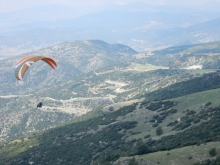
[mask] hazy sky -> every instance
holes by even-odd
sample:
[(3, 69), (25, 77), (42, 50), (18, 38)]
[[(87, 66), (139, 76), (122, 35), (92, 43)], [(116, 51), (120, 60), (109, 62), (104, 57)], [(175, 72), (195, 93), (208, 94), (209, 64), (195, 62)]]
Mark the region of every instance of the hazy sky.
[(220, 0), (37, 0), (33, 1), (29, 0), (0, 0), (0, 12), (4, 12), (22, 9), (39, 5), (52, 4), (56, 4), (72, 6), (82, 8), (83, 10), (84, 6), (86, 9), (88, 6), (98, 8), (100, 8), (111, 3), (119, 4), (121, 5), (133, 2), (144, 2), (151, 5), (180, 5), (189, 6), (196, 5), (204, 3), (208, 3), (219, 2), (220, 4)]

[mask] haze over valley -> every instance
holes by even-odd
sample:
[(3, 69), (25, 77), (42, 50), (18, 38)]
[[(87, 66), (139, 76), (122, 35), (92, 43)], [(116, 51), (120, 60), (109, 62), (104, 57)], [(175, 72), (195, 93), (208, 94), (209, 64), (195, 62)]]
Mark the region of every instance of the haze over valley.
[(117, 43), (124, 44), (138, 51), (150, 51), (177, 45), (187, 45), (220, 40), (219, 30), (220, 26), (219, 10), (220, 4), (216, 1), (202, 1), (191, 4), (188, 2), (176, 4), (170, 0), (162, 5), (158, 2), (152, 3), (144, 1), (138, 1), (115, 3), (105, 3), (104, 1), (101, 3), (96, 2), (89, 8), (90, 3), (81, 5), (77, 8), (77, 3), (69, 3), (69, 6), (62, 4), (51, 4), (46, 1), (40, 5), (26, 3), (26, 7), (15, 9), (12, 12), (8, 6), (8, 11), (1, 12), (0, 22), (2, 22), (0, 28), (0, 57), (3, 58), (10, 56), (18, 55), (23, 53), (32, 51), (59, 43), (69, 41), (95, 39), (99, 39), (112, 44)]

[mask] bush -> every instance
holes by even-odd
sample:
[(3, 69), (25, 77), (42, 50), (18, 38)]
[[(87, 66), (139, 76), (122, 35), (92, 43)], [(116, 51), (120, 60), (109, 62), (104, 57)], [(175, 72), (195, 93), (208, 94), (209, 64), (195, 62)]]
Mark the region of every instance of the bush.
[(107, 158), (106, 156), (105, 161), (113, 161), (117, 160), (120, 156), (118, 154), (114, 154), (112, 155), (107, 155)]
[(154, 114), (153, 119), (158, 119), (159, 117), (159, 115), (155, 115)]
[(172, 114), (177, 112), (177, 109), (172, 109), (167, 112), (171, 113), (172, 113)]
[(155, 121), (156, 120), (153, 119), (149, 120), (149, 122), (154, 123)]
[(169, 123), (167, 126), (174, 126), (179, 122), (176, 120), (174, 121)]
[(109, 111), (114, 111), (114, 107), (110, 106), (112, 107), (109, 107)]
[(192, 121), (195, 123), (201, 122), (200, 121), (200, 119), (198, 118), (196, 118)]
[(215, 156), (216, 154), (216, 148), (212, 148), (209, 152), (210, 157), (211, 156)]
[(163, 132), (162, 127), (157, 127), (156, 131), (156, 135), (158, 135), (158, 136), (163, 134)]
[(209, 107), (207, 106), (211, 105), (211, 102), (207, 102), (205, 105), (205, 107)]
[(192, 125), (191, 124), (190, 122), (184, 122), (186, 121), (182, 122), (176, 125), (172, 130), (176, 130), (179, 131), (177, 130), (182, 130)]
[(144, 137), (144, 138), (148, 138), (152, 135), (147, 135), (145, 136)]
[(158, 126), (158, 123), (155, 123), (151, 126), (156, 127)]
[(193, 110), (191, 110), (187, 112), (186, 115), (191, 115), (197, 113)]
[(137, 153), (138, 155), (142, 155), (148, 153), (148, 149), (146, 145), (142, 145), (137, 148)]

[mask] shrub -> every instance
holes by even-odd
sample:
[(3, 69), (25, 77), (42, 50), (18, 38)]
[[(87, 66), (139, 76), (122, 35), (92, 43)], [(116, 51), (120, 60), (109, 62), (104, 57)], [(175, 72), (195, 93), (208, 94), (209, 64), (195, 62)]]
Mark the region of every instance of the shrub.
[(191, 115), (197, 113), (193, 110), (191, 110), (187, 112), (186, 115)]
[(147, 135), (145, 136), (144, 137), (144, 138), (148, 138), (152, 135)]
[(179, 122), (176, 120), (174, 121), (169, 123), (167, 126), (174, 126)]
[(148, 147), (147, 149), (146, 145), (142, 145), (137, 148), (137, 153), (138, 155), (142, 155), (148, 153)]
[(177, 109), (172, 109), (167, 112), (171, 113), (176, 113), (177, 111)]
[(156, 120), (153, 119), (149, 120), (149, 122), (154, 123), (155, 121)]
[(216, 148), (212, 148), (209, 152), (210, 157), (211, 156), (215, 156), (216, 154)]
[(156, 127), (158, 126), (158, 123), (155, 123), (151, 126)]
[(110, 106), (112, 107), (109, 107), (109, 111), (114, 111), (114, 107)]
[(196, 118), (192, 121), (195, 123), (201, 122), (200, 121), (200, 119), (198, 118)]
[(209, 107), (207, 106), (211, 105), (211, 102), (207, 102), (205, 105), (205, 107)]
[(157, 127), (156, 131), (156, 135), (158, 135), (158, 136), (163, 134), (163, 132), (162, 127)]

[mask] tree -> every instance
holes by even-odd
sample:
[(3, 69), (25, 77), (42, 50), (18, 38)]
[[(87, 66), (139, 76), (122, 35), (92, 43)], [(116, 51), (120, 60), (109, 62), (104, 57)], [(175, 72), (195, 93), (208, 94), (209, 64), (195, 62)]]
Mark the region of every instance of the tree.
[(109, 109), (109, 111), (114, 111), (114, 107), (110, 106)]
[(158, 136), (163, 134), (163, 132), (162, 127), (158, 127), (156, 130), (156, 135), (158, 135)]
[(216, 148), (212, 148), (209, 152), (210, 157), (211, 156), (215, 156), (216, 154)]
[(142, 144), (144, 145), (140, 145), (137, 149), (137, 153), (138, 155), (142, 155), (148, 153), (148, 149), (146, 145)]

